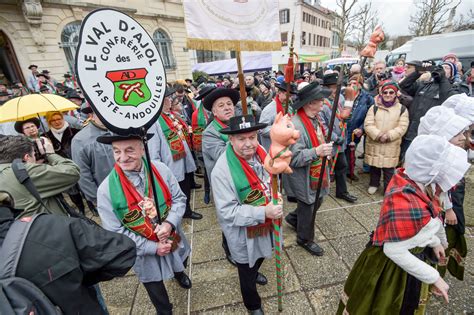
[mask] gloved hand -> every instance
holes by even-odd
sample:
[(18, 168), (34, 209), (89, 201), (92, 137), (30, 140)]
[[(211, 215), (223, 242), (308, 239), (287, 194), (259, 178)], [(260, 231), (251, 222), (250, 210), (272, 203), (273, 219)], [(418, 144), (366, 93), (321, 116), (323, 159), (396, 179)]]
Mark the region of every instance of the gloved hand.
[(434, 82), (439, 83), (440, 83), (442, 79), (446, 77), (446, 75), (444, 69), (440, 66), (441, 67), (437, 67), (431, 74), (432, 78), (433, 78)]

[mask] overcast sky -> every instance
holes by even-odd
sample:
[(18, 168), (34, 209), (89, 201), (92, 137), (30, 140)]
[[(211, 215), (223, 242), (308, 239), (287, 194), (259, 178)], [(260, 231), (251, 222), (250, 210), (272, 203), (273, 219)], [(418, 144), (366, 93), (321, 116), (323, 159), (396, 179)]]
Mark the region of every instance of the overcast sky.
[[(372, 8), (377, 10), (379, 14), (379, 19), (383, 21), (384, 31), (390, 35), (408, 35), (409, 33), (408, 27), (410, 19), (410, 14), (415, 10), (414, 0), (359, 0), (360, 4), (372, 2)], [(465, 13), (472, 9), (474, 10), (474, 0), (461, 0), (461, 4), (457, 8), (455, 21), (458, 18), (460, 13)], [(321, 0), (322, 5), (332, 10), (337, 10), (336, 0)]]

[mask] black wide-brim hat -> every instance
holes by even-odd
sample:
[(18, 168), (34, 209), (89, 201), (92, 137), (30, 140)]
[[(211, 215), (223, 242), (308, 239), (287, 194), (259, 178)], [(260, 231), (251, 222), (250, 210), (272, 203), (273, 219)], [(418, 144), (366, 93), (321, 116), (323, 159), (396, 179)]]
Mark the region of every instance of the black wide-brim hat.
[(30, 64), (32, 65), (29, 65), (28, 69), (31, 70), (32, 67), (34, 67), (38, 68), (38, 66), (34, 64)]
[(216, 86), (208, 85), (199, 90), (198, 95), (194, 97), (194, 100), (201, 100), (215, 89), (216, 89)]
[(93, 113), (93, 110), (91, 106), (87, 106), (87, 107), (82, 108), (81, 107), (80, 112), (85, 114), (89, 114)]
[(323, 85), (326, 86), (330, 85), (334, 85), (338, 83), (338, 74), (336, 73), (331, 73), (323, 76)]
[(299, 91), (297, 95), (298, 97), (297, 101), (291, 105), (295, 111), (296, 111), (305, 105), (314, 100), (322, 99), (326, 98), (330, 96), (332, 92), (331, 90), (322, 86), (316, 82), (312, 82)]
[(167, 85), (165, 92), (164, 97), (167, 97), (175, 93), (176, 91), (176, 89), (172, 87), (168, 87)]
[(238, 102), (240, 98), (240, 94), (239, 91), (233, 89), (223, 88), (216, 88), (204, 98), (203, 104), (204, 108), (208, 110), (208, 111), (212, 111), (212, 106), (214, 102), (218, 99), (222, 97), (229, 97), (232, 101), (234, 105)]
[(221, 133), (229, 135), (245, 133), (258, 130), (265, 128), (268, 125), (264, 123), (256, 123), (254, 115), (246, 115), (244, 116), (235, 116), (231, 118), (229, 122), (228, 127), (220, 130)]
[[(135, 133), (131, 133), (127, 135), (121, 135), (113, 133), (114, 134), (99, 136), (96, 140), (97, 142), (110, 145), (114, 142), (134, 139), (137, 140), (142, 140), (143, 136), (141, 134)], [(152, 138), (155, 134), (147, 133), (146, 136), (148, 140)]]
[(34, 123), (37, 128), (41, 127), (40, 126), (40, 121), (38, 118), (34, 117), (32, 118), (20, 121), (16, 121), (14, 125), (14, 129), (20, 134), (23, 134), (23, 126), (24, 124), (29, 122)]
[(69, 99), (77, 99), (84, 100), (84, 98), (74, 90), (73, 89), (69, 89), (67, 93), (66, 94), (66, 98)]
[[(278, 87), (278, 89), (286, 92), (288, 84), (285, 82), (277, 82), (274, 84), (277, 89)], [(290, 94), (296, 94), (298, 93), (297, 88), (294, 84), (290, 84)]]

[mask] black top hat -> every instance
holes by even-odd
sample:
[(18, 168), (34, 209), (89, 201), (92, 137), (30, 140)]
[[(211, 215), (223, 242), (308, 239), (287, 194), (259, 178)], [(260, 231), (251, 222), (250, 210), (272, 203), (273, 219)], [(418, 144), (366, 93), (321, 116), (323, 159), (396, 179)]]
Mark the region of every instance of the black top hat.
[(49, 77), (47, 73), (40, 72), (42, 73), (37, 73), (36, 76), (37, 77), (43, 76), (44, 77), (48, 79), (49, 79)]
[(32, 64), (27, 68), (30, 70), (32, 70), (30, 69), (34, 67), (38, 68), (38, 66), (34, 64)]
[(168, 87), (167, 85), (164, 97), (166, 97), (170, 96), (176, 92), (176, 89), (171, 87)]
[(296, 111), (308, 103), (314, 100), (323, 99), (328, 97), (332, 92), (331, 90), (320, 85), (316, 82), (313, 82), (306, 86), (298, 92), (298, 100), (292, 104), (293, 109)]
[[(276, 89), (277, 87), (278, 89), (286, 92), (287, 90), (287, 83), (285, 82), (276, 82), (275, 85)], [(296, 94), (298, 93), (296, 85), (292, 84), (290, 84), (290, 94)]]
[(323, 80), (323, 84), (324, 86), (337, 84), (338, 78), (338, 74), (336, 73), (332, 73), (324, 75)]
[(70, 89), (67, 91), (66, 98), (69, 99), (79, 99), (83, 100), (84, 98), (77, 93), (74, 89)]
[(47, 71), (46, 69), (41, 72), (47, 75), (50, 73), (48, 69)]
[(38, 129), (40, 126), (40, 122), (38, 118), (34, 117), (32, 118), (20, 121), (16, 121), (14, 125), (14, 128), (18, 133), (23, 134), (23, 125), (26, 123), (30, 122), (35, 124)]
[(209, 111), (212, 111), (212, 107), (215, 100), (222, 97), (230, 97), (234, 105), (239, 101), (240, 95), (238, 91), (233, 89), (221, 88), (216, 88), (210, 93), (206, 96), (203, 102), (203, 107)]
[(254, 131), (265, 128), (268, 125), (264, 123), (256, 123), (253, 115), (247, 115), (243, 116), (235, 116), (230, 119), (228, 127), (220, 130), (221, 133), (231, 135), (235, 134), (239, 134)]
[(217, 87), (210, 85), (208, 85), (204, 87), (198, 92), (199, 94), (193, 98), (196, 100), (201, 100), (207, 95), (215, 89)]
[[(138, 140), (142, 140), (143, 136), (137, 132), (132, 132), (126, 135), (121, 135), (113, 133), (108, 135), (105, 135), (97, 137), (96, 141), (100, 143), (107, 144), (112, 144), (113, 142), (120, 141), (135, 139)], [(146, 135), (147, 139), (151, 139), (154, 135), (155, 134), (147, 133)]]
[(49, 92), (50, 91), (48, 87), (44, 85), (42, 86), (41, 86), (39, 90), (40, 92), (44, 92), (48, 91)]

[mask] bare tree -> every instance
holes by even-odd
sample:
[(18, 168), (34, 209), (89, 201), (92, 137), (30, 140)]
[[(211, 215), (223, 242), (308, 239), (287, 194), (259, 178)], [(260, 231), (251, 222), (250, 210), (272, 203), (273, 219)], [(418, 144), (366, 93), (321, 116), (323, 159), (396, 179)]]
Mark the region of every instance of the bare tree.
[(409, 29), (414, 36), (422, 36), (434, 34), (442, 32), (446, 28), (446, 24), (461, 1), (453, 0), (417, 0), (415, 3), (416, 10), (410, 17), (410, 22)]
[(356, 14), (357, 18), (355, 25), (356, 29), (356, 36), (355, 45), (358, 51), (362, 50), (368, 42), (368, 40), (372, 32), (378, 24), (379, 20), (377, 16), (378, 14), (377, 10), (372, 10), (371, 3), (367, 3), (363, 6), (362, 6)]
[(335, 23), (334, 28), (338, 37), (339, 41), (339, 45), (338, 49), (340, 54), (343, 51), (344, 43), (348, 36), (352, 34), (354, 30), (355, 26), (355, 22), (357, 19), (356, 11), (355, 10), (355, 6), (358, 0), (336, 0), (337, 7), (339, 12), (336, 12)]
[(455, 23), (454, 27), (454, 31), (459, 31), (470, 30), (474, 29), (474, 12), (471, 8), (464, 16), (464, 14), (460, 14), (459, 20)]

